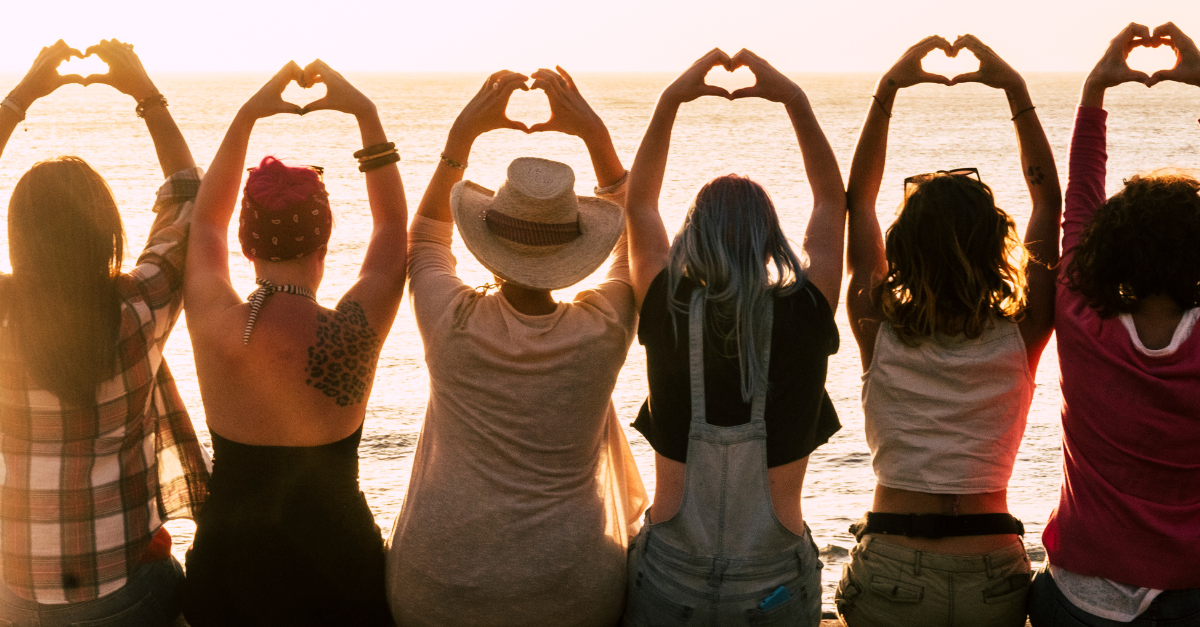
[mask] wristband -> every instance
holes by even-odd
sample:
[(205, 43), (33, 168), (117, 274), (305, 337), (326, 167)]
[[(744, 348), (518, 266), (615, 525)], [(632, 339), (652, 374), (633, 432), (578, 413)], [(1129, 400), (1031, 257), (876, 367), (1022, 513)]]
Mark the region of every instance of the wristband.
[(362, 161), (384, 154), (396, 148), (395, 142), (386, 142), (366, 147), (353, 153), (353, 157)]
[(401, 159), (399, 153), (392, 153), (365, 161), (358, 168), (360, 172), (365, 172), (398, 162)]
[(26, 107), (22, 106), (19, 100), (10, 95), (0, 101), (0, 105), (11, 110), (19, 117), (20, 121), (24, 121), (26, 116)]

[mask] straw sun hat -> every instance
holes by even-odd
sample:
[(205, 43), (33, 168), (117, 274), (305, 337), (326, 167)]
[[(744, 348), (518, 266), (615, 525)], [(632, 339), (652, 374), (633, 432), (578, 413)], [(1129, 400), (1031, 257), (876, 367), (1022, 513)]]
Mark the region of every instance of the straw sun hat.
[(491, 272), (505, 281), (540, 290), (555, 290), (574, 285), (594, 272), (611, 253), (624, 227), (624, 210), (616, 203), (592, 197), (576, 196), (574, 192), (575, 175), (567, 164), (538, 158), (518, 158), (509, 165), (505, 182), (494, 192), (470, 181), (457, 182), (450, 194), (454, 220), (468, 249)]

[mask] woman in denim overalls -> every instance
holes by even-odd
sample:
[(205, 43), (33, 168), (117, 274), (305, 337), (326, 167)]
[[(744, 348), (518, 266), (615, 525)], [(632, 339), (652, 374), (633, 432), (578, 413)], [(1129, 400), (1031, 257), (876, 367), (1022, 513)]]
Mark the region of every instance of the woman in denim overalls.
[[(624, 619), (629, 626), (656, 625), (819, 624), (822, 566), (799, 507), (808, 454), (840, 428), (824, 385), (828, 356), (837, 350), (837, 331), (832, 319), (842, 274), (845, 198), (838, 165), (801, 88), (747, 49), (731, 57), (716, 48), (698, 61), (663, 92), (631, 171), (627, 221), (634, 289), (641, 311), (639, 339), (646, 346), (651, 394), (635, 424), (656, 450), (656, 498), (630, 554), (629, 600)], [(674, 119), (680, 105), (705, 95), (760, 98), (784, 104), (800, 144), (815, 203), (805, 238), (806, 269), (788, 243), (771, 202), (762, 186), (736, 174), (715, 179), (701, 189), (674, 243), (670, 245), (657, 207)], [(730, 71), (745, 65), (755, 74), (757, 85), (730, 93), (704, 83), (704, 76), (717, 65)]]

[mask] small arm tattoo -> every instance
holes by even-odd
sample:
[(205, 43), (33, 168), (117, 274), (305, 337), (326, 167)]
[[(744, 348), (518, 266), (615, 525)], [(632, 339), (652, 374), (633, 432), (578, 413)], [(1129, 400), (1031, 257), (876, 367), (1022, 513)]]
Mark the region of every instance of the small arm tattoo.
[(307, 384), (321, 391), (342, 407), (363, 402), (374, 375), (374, 368), (382, 342), (377, 334), (369, 325), (362, 306), (354, 300), (340, 302), (334, 315), (318, 314), (317, 340), (315, 345), (308, 348)]
[(1045, 178), (1045, 176), (1040, 166), (1031, 165), (1027, 168), (1026, 175), (1031, 185), (1041, 185)]

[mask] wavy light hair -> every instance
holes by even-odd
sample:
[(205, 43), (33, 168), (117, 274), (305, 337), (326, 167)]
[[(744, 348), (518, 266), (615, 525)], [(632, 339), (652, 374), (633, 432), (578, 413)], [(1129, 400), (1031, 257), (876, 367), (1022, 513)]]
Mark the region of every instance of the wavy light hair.
[(774, 205), (765, 189), (747, 177), (731, 174), (714, 179), (701, 188), (671, 246), (667, 269), (668, 290), (672, 310), (687, 313), (691, 294), (677, 294), (684, 276), (706, 288), (706, 332), (714, 333), (728, 355), (739, 357), (743, 401), (750, 402), (756, 391), (765, 390), (768, 383), (759, 355), (770, 340), (772, 330), (759, 323), (766, 299), (793, 293), (805, 284), (805, 268), (782, 232)]
[(884, 316), (904, 344), (914, 346), (934, 334), (959, 335), (977, 339), (987, 328), (993, 315), (1016, 320), (1026, 306), (1026, 268), (1029, 254), (1017, 235), (1014, 220), (995, 204), (990, 187), (970, 177), (937, 173), (916, 183), (907, 194), (896, 220), (886, 232), (887, 275), (874, 293)]
[(10, 201), (8, 217), (9, 253), (13, 271), (10, 285), (4, 294), (22, 363), (34, 384), (55, 394), (65, 404), (77, 406), (94, 405), (97, 386), (112, 375), (120, 322), (120, 303), (115, 286), (123, 258), (125, 237), (115, 198), (103, 178), (82, 159), (67, 156), (35, 164), (16, 184)]

